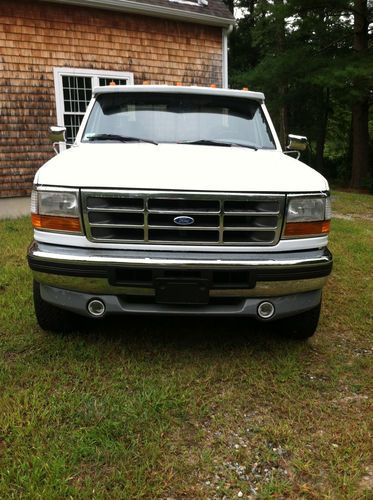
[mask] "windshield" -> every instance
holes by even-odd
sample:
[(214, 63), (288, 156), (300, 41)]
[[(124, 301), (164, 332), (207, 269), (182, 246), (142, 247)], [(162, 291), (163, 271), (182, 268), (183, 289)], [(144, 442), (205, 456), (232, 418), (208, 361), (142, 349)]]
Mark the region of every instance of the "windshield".
[(102, 94), (98, 96), (89, 118), (81, 142), (108, 141), (120, 142), (120, 135), (124, 141), (137, 140), (159, 143), (192, 143), (243, 146), (259, 149), (275, 149), (275, 143), (259, 102), (248, 99), (220, 96), (193, 94), (155, 93), (119, 93)]

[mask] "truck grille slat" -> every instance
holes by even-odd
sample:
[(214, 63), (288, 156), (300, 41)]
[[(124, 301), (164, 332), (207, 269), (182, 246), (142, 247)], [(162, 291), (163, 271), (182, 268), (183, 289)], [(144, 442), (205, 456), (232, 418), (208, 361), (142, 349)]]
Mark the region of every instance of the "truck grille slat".
[(148, 200), (147, 207), (150, 214), (153, 211), (157, 211), (157, 213), (164, 213), (165, 211), (169, 213), (178, 213), (193, 212), (205, 214), (206, 213), (220, 213), (220, 201), (218, 200), (183, 199), (177, 198), (173, 199), (165, 198), (149, 198)]
[(274, 240), (275, 236), (275, 232), (273, 231), (264, 232), (252, 231), (225, 231), (224, 236), (224, 243), (236, 243), (238, 244), (243, 242), (248, 243), (256, 243), (269, 244)]
[(271, 201), (249, 200), (250, 201), (242, 200), (224, 201), (224, 209), (225, 213), (236, 213), (236, 212), (257, 214), (258, 213), (269, 213), (278, 214), (280, 206), (279, 205), (279, 201)]
[(165, 192), (114, 190), (103, 191), (93, 190), (82, 190), (84, 221), (88, 239), (95, 241), (126, 243), (168, 244), (230, 246), (245, 245), (275, 245), (280, 238), (285, 200), (285, 195), (269, 195), (225, 193)]
[(94, 209), (107, 209), (112, 211), (115, 210), (131, 210), (144, 211), (144, 201), (141, 197), (137, 198), (125, 197), (94, 197), (88, 196), (86, 200), (87, 206), (89, 206), (91, 210)]
[(96, 227), (92, 227), (91, 232), (91, 236), (94, 241), (131, 241), (142, 242), (144, 239), (144, 230), (137, 228), (114, 228)]
[(254, 227), (246, 226), (248, 227), (238, 226), (228, 226), (230, 227), (225, 227), (225, 232), (233, 231), (240, 232), (245, 232), (250, 231), (259, 232), (263, 231), (267, 232), (276, 230), (276, 228), (270, 227)]
[(224, 222), (225, 228), (234, 227), (240, 227), (251, 228), (256, 229), (254, 228), (276, 229), (277, 223), (277, 217), (271, 216), (262, 216), (258, 217), (254, 216), (237, 216), (225, 215)]
[(184, 230), (176, 229), (178, 230), (168, 229), (149, 229), (149, 241), (174, 243), (177, 242), (200, 243), (208, 242), (209, 243), (219, 243), (219, 232), (210, 230), (209, 231), (195, 230)]
[(143, 226), (144, 222), (143, 213), (130, 213), (114, 212), (110, 213), (94, 212), (89, 214), (89, 221), (91, 225), (100, 225), (104, 224), (109, 225), (139, 225)]
[(144, 226), (143, 225), (139, 225), (133, 224), (134, 225), (128, 224), (113, 224), (105, 223), (102, 223), (98, 224), (91, 224), (91, 228), (112, 228), (116, 229), (125, 228), (134, 228), (143, 229)]

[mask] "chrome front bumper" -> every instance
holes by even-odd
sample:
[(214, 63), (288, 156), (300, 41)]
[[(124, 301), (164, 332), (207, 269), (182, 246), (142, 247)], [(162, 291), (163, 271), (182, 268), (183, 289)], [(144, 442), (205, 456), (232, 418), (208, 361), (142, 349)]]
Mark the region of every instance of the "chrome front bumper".
[(51, 287), (89, 294), (147, 296), (155, 296), (154, 286), (124, 286), (111, 283), (110, 276), (113, 269), (131, 268), (152, 269), (158, 271), (171, 269), (176, 270), (241, 270), (253, 273), (253, 286), (245, 288), (210, 289), (209, 297), (277, 297), (319, 290), (323, 287), (332, 268), (332, 256), (327, 248), (304, 251), (275, 253), (271, 252), (229, 254), (225, 253), (191, 252), (132, 251), (89, 249), (57, 246), (34, 241), (30, 246), (28, 252), (29, 265), (33, 272), (34, 279), (40, 283)]

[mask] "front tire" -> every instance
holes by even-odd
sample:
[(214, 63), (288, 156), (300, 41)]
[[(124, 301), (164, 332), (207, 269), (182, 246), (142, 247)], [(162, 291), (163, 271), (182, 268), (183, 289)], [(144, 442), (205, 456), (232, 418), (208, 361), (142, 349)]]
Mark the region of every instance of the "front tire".
[(33, 281), (33, 289), (34, 309), (38, 324), (43, 330), (58, 333), (69, 333), (73, 331), (77, 331), (81, 322), (81, 318), (77, 315), (69, 311), (57, 307), (47, 302), (42, 298), (40, 290), (40, 283)]
[(273, 323), (274, 329), (286, 337), (298, 340), (305, 340), (313, 336), (317, 328), (319, 320), (321, 308), (321, 302), (316, 307), (303, 313), (290, 317), (279, 320)]

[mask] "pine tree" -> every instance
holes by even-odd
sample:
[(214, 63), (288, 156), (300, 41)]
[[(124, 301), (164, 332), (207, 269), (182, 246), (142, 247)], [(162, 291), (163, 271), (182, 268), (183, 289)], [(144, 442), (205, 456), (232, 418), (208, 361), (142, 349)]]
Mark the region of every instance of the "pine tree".
[[(230, 55), (231, 85), (239, 88), (245, 85), (265, 92), (278, 131), (283, 143), (288, 128), (292, 132), (308, 135), (314, 147), (313, 165), (324, 173), (347, 178), (352, 175), (352, 184), (360, 187), (369, 176), (369, 144), (368, 125), (369, 91), (373, 86), (373, 60), (369, 53), (368, 19), (372, 8), (367, 6), (367, 0), (315, 0), (256, 0), (255, 4), (246, 0), (241, 0), (235, 4), (246, 8), (244, 17), (239, 20), (233, 36)], [(338, 162), (337, 169), (327, 172), (323, 163), (325, 156), (329, 157), (328, 166), (332, 160)], [(351, 147), (352, 168), (347, 163)], [(353, 119), (352, 138), (350, 139), (352, 115)]]

